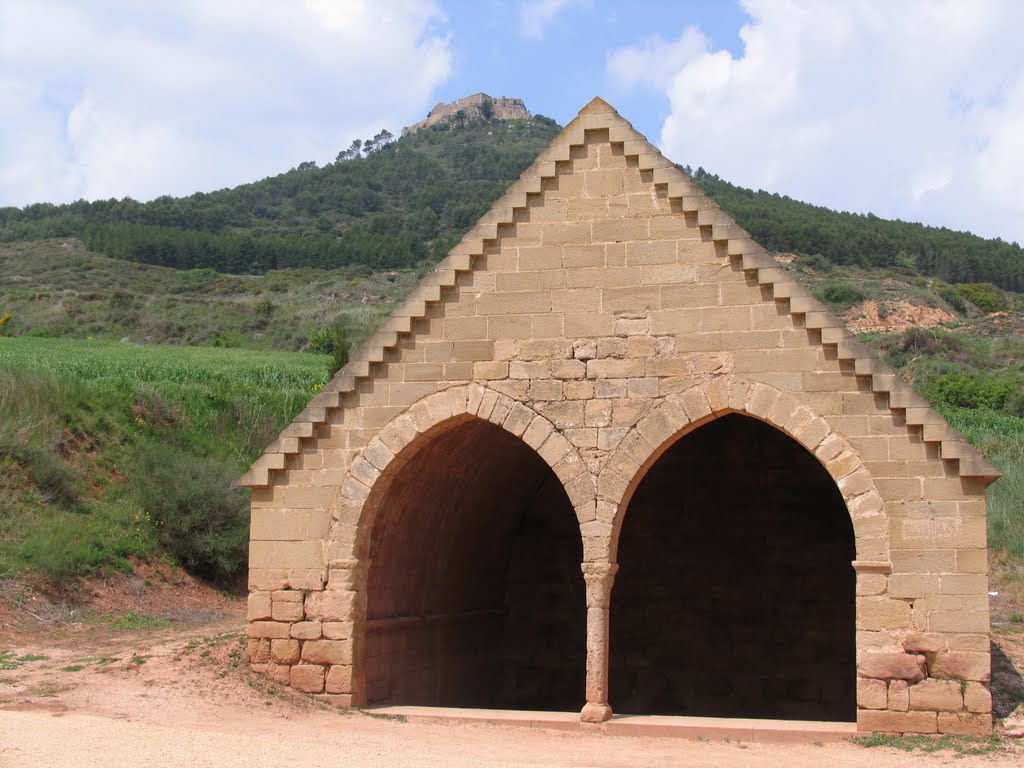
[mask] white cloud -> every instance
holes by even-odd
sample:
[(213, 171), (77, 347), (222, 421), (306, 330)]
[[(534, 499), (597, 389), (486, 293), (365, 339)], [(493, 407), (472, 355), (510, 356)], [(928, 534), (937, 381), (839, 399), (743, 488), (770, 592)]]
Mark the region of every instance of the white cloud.
[(0, 205), (127, 195), (141, 199), (230, 186), (279, 172), (306, 160), (329, 161), (354, 138), (412, 123), (426, 111), (435, 88), (449, 76), (452, 60), (449, 36), (439, 28), (445, 20), (433, 0), (218, 0), (181, 0), (174, 4), (133, 3), (126, 0), (97, 0), (86, 5), (67, 0), (4, 0), (0, 30), (0, 147)]
[(645, 84), (658, 89), (667, 88), (672, 76), (708, 48), (709, 41), (699, 28), (692, 26), (685, 29), (681, 37), (673, 42), (667, 42), (658, 34), (638, 45), (613, 51), (608, 58), (609, 71), (616, 85), (621, 88), (629, 88), (639, 84)]
[(520, 29), (524, 37), (537, 39), (541, 39), (558, 14), (573, 7), (582, 7), (589, 8), (592, 0), (523, 0), (520, 6)]
[(751, 21), (741, 29), (742, 54), (713, 49), (697, 29), (686, 29), (676, 41), (653, 40), (611, 53), (608, 72), (620, 82), (645, 83), (665, 92), (671, 106), (661, 134), (661, 149), (676, 162), (700, 165), (736, 183), (777, 192), (831, 207), (911, 220), (1024, 242), (1024, 79), (1024, 60), (1018, 34), (1024, 22), (1024, 6), (1012, 0), (945, 1), (923, 0), (822, 3), (815, 0), (743, 0)]

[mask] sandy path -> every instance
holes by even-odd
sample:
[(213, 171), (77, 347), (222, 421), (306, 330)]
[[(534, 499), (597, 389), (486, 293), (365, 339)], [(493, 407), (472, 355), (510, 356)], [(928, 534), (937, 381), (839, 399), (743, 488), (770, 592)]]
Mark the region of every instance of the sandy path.
[(1015, 744), (994, 755), (961, 758), (951, 754), (930, 755), (848, 744), (787, 746), (638, 738), (475, 724), (441, 725), (405, 722), (332, 709), (249, 673), (243, 661), (242, 622), (238, 620), (199, 630), (125, 633), (112, 637), (85, 629), (44, 646), (34, 643), (0, 649), (14, 653), (47, 656), (0, 673), (0, 768), (46, 768), (50, 766), (155, 768), (187, 766), (319, 766), (344, 767), (529, 766), (616, 768), (623, 766), (783, 766), (787, 768), (864, 766), (882, 768), (955, 763), (959, 766), (1024, 765), (1024, 748)]

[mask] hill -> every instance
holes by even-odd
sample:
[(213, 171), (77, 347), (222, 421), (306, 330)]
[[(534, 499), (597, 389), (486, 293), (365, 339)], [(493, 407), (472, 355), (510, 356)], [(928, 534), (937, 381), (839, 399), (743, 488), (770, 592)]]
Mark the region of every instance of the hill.
[(19, 242), (58, 237), (79, 237), (89, 249), (113, 258), (182, 269), (211, 268), (221, 272), (259, 274), (274, 269), (302, 267), (336, 268), (353, 264), (381, 268), (409, 267), (424, 259), (439, 260), (560, 130), (554, 121), (539, 117), (475, 123), (456, 129), (441, 123), (393, 142), (386, 130), (366, 142), (356, 142), (323, 169), (310, 162), (274, 177), (235, 188), (181, 198), (162, 197), (145, 204), (129, 199), (0, 209), (0, 242)]
[[(43, 203), (22, 208), (0, 208), (0, 243), (25, 242), (57, 237), (77, 237), (92, 251), (112, 258), (181, 269), (206, 268), (229, 274), (259, 274), (276, 269), (311, 267), (327, 269), (358, 265), (379, 269), (411, 267), (422, 261), (438, 261), (561, 129), (546, 117), (502, 119), (477, 116), (472, 121), (447, 119), (406, 134), (395, 142), (387, 130), (338, 153), (336, 161), (321, 168), (310, 161), (280, 175), (228, 189), (181, 198), (162, 197), (145, 204), (126, 198), (56, 205)], [(775, 194), (738, 187), (700, 168), (684, 168), (702, 188), (768, 249), (821, 258), (832, 264), (899, 270), (908, 275), (921, 275), (952, 283), (991, 283), (1005, 290), (1024, 291), (1024, 251), (1019, 245), (941, 228), (831, 210)]]

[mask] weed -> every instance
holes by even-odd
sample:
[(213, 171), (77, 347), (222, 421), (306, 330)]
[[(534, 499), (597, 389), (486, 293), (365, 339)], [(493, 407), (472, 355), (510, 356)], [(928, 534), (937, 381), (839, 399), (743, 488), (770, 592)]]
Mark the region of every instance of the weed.
[(1024, 623), (1024, 614), (1019, 613), (1015, 612), (1009, 615), (1009, 621), (1012, 623)]
[(32, 654), (28, 654), (18, 657), (8, 652), (9, 653), (0, 653), (0, 670), (13, 670), (27, 663), (49, 660), (47, 656)]
[(32, 697), (53, 697), (65, 691), (72, 689), (75, 686), (64, 685), (49, 680), (42, 681), (32, 686), (25, 690), (26, 695)]
[(129, 663), (138, 666), (145, 664), (148, 659), (153, 657), (150, 655), (141, 655), (133, 653)]
[(919, 735), (894, 736), (879, 734), (855, 738), (853, 741), (864, 747), (888, 747), (908, 752), (919, 751), (930, 753), (945, 751), (952, 751), (960, 756), (984, 755), (1000, 751), (1006, 747), (998, 733), (986, 738), (946, 735), (938, 737)]
[(364, 710), (363, 714), (373, 718), (390, 721), (404, 723), (408, 722), (408, 719), (406, 715), (375, 712), (371, 710)]
[(141, 614), (131, 611), (120, 614), (104, 614), (99, 617), (100, 622), (113, 629), (128, 630), (153, 629), (162, 629), (168, 627), (172, 623), (168, 619), (147, 614)]
[(85, 665), (79, 664), (73, 664), (60, 668), (59, 672), (60, 671), (65, 672), (78, 672), (83, 670), (86, 668)]

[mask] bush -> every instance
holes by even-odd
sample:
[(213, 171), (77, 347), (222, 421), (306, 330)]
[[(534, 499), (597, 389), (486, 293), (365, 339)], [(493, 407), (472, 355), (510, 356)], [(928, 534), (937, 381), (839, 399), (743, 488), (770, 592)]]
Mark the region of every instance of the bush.
[(988, 283), (967, 283), (956, 286), (957, 292), (965, 299), (983, 312), (990, 313), (1004, 311), (1009, 308), (1009, 303), (1005, 294), (997, 287)]
[(161, 443), (142, 442), (140, 446), (140, 457), (130, 479), (161, 544), (185, 567), (200, 577), (222, 581), (231, 579), (244, 572), (247, 563), (249, 510), (247, 494), (233, 485), (238, 471), (222, 461), (182, 453)]
[(963, 297), (953, 286), (943, 286), (937, 290), (938, 295), (952, 307), (958, 314), (965, 314), (968, 308), (967, 304)]
[(855, 286), (848, 283), (833, 282), (825, 285), (820, 291), (819, 298), (826, 303), (836, 307), (840, 307), (844, 308), (857, 303), (864, 301), (867, 297), (865, 293)]
[(334, 336), (334, 340), (332, 352), (332, 356), (328, 371), (328, 376), (332, 377), (349, 362), (350, 344), (346, 327), (342, 324), (338, 324), (333, 327)]
[(1018, 393), (1019, 387), (1013, 382), (1001, 377), (982, 373), (970, 373), (952, 372), (937, 377), (923, 386), (922, 393), (933, 405), (950, 406), (971, 409), (983, 409), (1001, 412)]

